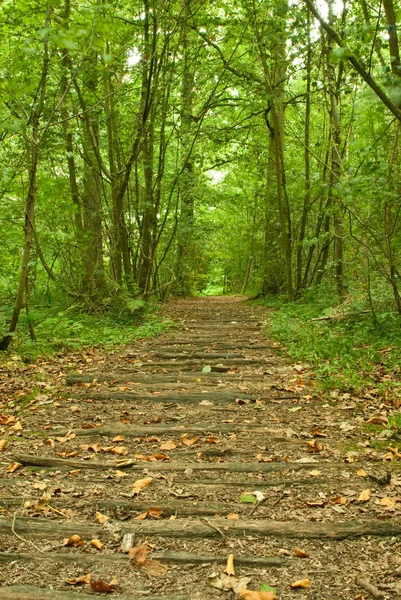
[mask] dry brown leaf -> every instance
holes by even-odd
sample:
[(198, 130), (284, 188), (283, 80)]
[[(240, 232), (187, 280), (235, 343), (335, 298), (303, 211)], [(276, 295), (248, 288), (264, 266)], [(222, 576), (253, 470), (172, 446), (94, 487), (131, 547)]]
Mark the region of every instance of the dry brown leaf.
[(112, 440), (114, 443), (119, 442), (121, 442), (125, 440), (125, 437), (123, 435), (119, 435), (117, 436)]
[(380, 504), (388, 508), (394, 508), (396, 502), (394, 498), (389, 497), (385, 497), (380, 500)]
[(327, 435), (324, 430), (320, 430), (317, 428), (313, 428), (311, 431), (311, 435), (312, 435), (315, 437), (327, 437)]
[(270, 457), (264, 457), (262, 453), (260, 453), (256, 455), (256, 460), (257, 458), (258, 462), (264, 462), (264, 463), (268, 462), (272, 462), (274, 460)]
[(74, 534), (68, 538), (64, 538), (63, 541), (63, 546), (82, 547), (85, 543), (85, 542), (81, 537), (80, 535)]
[(185, 446), (190, 446), (194, 444), (198, 441), (198, 437), (195, 435), (194, 434), (191, 438), (188, 433), (184, 433), (180, 438)]
[(133, 487), (133, 493), (138, 495), (138, 494), (152, 483), (153, 479), (152, 477), (145, 477), (147, 478), (140, 479), (134, 482)]
[(305, 579), (296, 581), (290, 584), (291, 589), (306, 588), (310, 587), (311, 585), (311, 580), (308, 578)]
[(109, 518), (108, 516), (99, 512), (96, 512), (96, 521), (101, 524), (105, 523)]
[(7, 467), (6, 472), (9, 473), (13, 473), (22, 466), (22, 464), (17, 462), (13, 462)]
[(147, 518), (153, 518), (158, 519), (163, 514), (163, 510), (158, 508), (151, 508), (145, 512), (140, 514), (135, 517), (135, 520), (143, 520)]
[(123, 446), (117, 447), (119, 446), (113, 446), (115, 447), (111, 447), (108, 451), (116, 455), (125, 456), (128, 454), (128, 450)]
[(332, 504), (336, 504), (345, 505), (347, 502), (346, 498), (343, 496), (339, 495), (330, 499), (330, 501)]
[(238, 520), (240, 519), (240, 515), (236, 513), (230, 513), (227, 515), (227, 519), (230, 520)]
[(361, 502), (365, 502), (369, 501), (371, 497), (371, 493), (370, 489), (366, 489), (362, 491), (358, 498), (358, 501)]
[(92, 539), (90, 542), (90, 544), (94, 547), (99, 550), (103, 550), (105, 546), (104, 545), (100, 540), (96, 539)]
[(309, 558), (310, 555), (306, 552), (299, 548), (295, 548), (294, 551), (294, 556), (301, 558)]
[(245, 600), (276, 600), (277, 598), (276, 594), (273, 592), (256, 591), (244, 589), (239, 592), (239, 596)]
[(313, 477), (317, 477), (321, 475), (321, 471), (317, 470), (313, 470), (309, 472), (309, 475)]
[(16, 432), (19, 431), (21, 431), (23, 429), (22, 425), (18, 420), (12, 427), (11, 425), (11, 429)]
[(321, 507), (325, 506), (326, 502), (322, 500), (318, 500), (314, 501), (306, 501), (305, 504), (310, 507)]
[(212, 435), (209, 435), (204, 441), (208, 443), (214, 444), (218, 444), (220, 443), (220, 439), (216, 436)]
[(116, 590), (114, 590), (114, 586), (106, 583), (102, 581), (95, 581), (90, 583), (91, 588), (95, 591), (97, 592), (108, 593), (112, 593)]
[(167, 569), (166, 565), (162, 564), (160, 561), (156, 560), (147, 559), (141, 567), (141, 571), (145, 572), (148, 576), (155, 577), (161, 576), (166, 573)]
[(128, 553), (130, 560), (134, 561), (136, 565), (140, 566), (144, 564), (150, 551), (149, 547), (142, 545), (140, 545), (133, 548), (129, 549)]
[(89, 584), (91, 580), (91, 574), (87, 574), (76, 578), (72, 578), (68, 580), (66, 580), (66, 583), (70, 585), (87, 584)]
[(388, 418), (380, 415), (375, 415), (365, 422), (368, 424), (388, 425)]
[(364, 478), (368, 476), (367, 472), (363, 469), (360, 469), (356, 471), (356, 473), (359, 477), (363, 477)]
[(8, 442), (7, 441), (6, 439), (1, 439), (0, 442), (0, 451), (4, 451), (6, 447)]
[(323, 450), (323, 446), (318, 443), (317, 439), (315, 439), (307, 442), (308, 448), (308, 452), (311, 453), (317, 453), (322, 451)]
[(173, 449), (177, 448), (177, 444), (174, 441), (170, 440), (161, 444), (160, 449), (164, 451), (167, 450), (167, 451), (171, 450), (175, 450)]
[(228, 575), (235, 575), (234, 558), (234, 554), (230, 554), (227, 559), (226, 567), (225, 568), (224, 572)]
[(126, 477), (128, 476), (128, 474), (119, 470), (116, 470), (115, 472), (115, 476), (119, 478)]
[(134, 455), (137, 460), (141, 460), (149, 462), (154, 462), (157, 460), (151, 456), (148, 456), (138, 453)]
[(170, 459), (170, 457), (162, 452), (158, 452), (160, 453), (153, 454), (152, 457), (153, 458), (157, 461), (169, 461)]

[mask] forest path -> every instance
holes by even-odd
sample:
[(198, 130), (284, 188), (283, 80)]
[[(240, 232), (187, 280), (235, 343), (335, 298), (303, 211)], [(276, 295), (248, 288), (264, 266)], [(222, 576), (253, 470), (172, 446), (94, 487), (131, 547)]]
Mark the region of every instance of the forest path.
[[(298, 597), (319, 600), (399, 597), (401, 568), (400, 547), (401, 522), (397, 505), (401, 478), (378, 458), (368, 441), (354, 404), (347, 397), (331, 399), (317, 393), (307, 365), (292, 365), (277, 352), (277, 346), (261, 334), (267, 313), (262, 307), (252, 307), (241, 298), (225, 297), (167, 302), (162, 312), (178, 324), (167, 333), (108, 353), (96, 350), (62, 360), (61, 366), (45, 360), (33, 378), (40, 379), (43, 392), (27, 403), (3, 404), (2, 437), (9, 442), (1, 454), (0, 503), (0, 596), (1, 600), (82, 599), (109, 592), (120, 599), (211, 600), (217, 597), (232, 600), (241, 586), (260, 591), (262, 584), (276, 588), (279, 600)], [(223, 575), (230, 554), (234, 554), (235, 575)], [(245, 600), (266, 600), (274, 595), (241, 593)]]

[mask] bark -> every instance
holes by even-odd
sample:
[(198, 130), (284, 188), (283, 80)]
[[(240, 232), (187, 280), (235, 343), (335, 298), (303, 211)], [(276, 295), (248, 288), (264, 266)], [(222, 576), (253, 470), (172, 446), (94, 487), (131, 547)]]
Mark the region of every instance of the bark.
[(398, 38), (396, 20), (393, 2), (392, 0), (383, 0), (383, 5), (385, 13), (387, 25), (389, 40), (389, 45), (391, 65), (391, 69), (394, 75), (401, 78), (400, 57)]

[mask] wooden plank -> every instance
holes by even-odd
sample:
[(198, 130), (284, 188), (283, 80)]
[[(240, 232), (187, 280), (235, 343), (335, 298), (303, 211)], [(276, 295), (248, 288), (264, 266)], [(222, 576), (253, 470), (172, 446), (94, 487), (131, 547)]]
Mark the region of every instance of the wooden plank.
[[(128, 525), (122, 527), (121, 534), (131, 533), (140, 536), (153, 536), (177, 538), (210, 538), (230, 536), (234, 537), (253, 536), (262, 538), (319, 539), (339, 540), (360, 538), (365, 536), (394, 537), (401, 535), (401, 522), (398, 518), (381, 521), (376, 519), (329, 523), (323, 522), (278, 521), (261, 519), (257, 520), (229, 520), (221, 518), (200, 519), (184, 519), (153, 521), (148, 520), (140, 521), (133, 521)], [(36, 519), (17, 517), (13, 522), (0, 518), (0, 533), (6, 535), (13, 535), (12, 524), (17, 534), (61, 538), (76, 534), (86, 539), (94, 537), (101, 538), (110, 534), (102, 528), (91, 527), (85, 523), (75, 522), (70, 523), (53, 521), (49, 519)]]
[[(13, 586), (9, 587), (0, 587), (0, 596), (1, 600), (77, 600), (77, 598), (84, 600), (93, 600), (98, 595), (73, 592), (42, 588), (31, 586)], [(121, 600), (190, 600), (187, 595), (140, 596), (132, 596), (113, 594), (112, 598), (117, 598)]]

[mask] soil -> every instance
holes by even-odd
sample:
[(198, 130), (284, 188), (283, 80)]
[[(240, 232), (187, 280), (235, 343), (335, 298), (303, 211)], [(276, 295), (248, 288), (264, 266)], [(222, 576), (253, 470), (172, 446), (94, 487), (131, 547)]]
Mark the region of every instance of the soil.
[[(319, 600), (401, 597), (401, 476), (398, 465), (397, 441), (384, 437), (388, 408), (373, 397), (359, 398), (333, 391), (325, 395), (318, 391), (309, 365), (291, 363), (279, 345), (268, 340), (266, 309), (249, 305), (242, 297), (222, 297), (168, 302), (161, 312), (176, 323), (168, 333), (108, 352), (98, 347), (25, 366), (14, 356), (0, 374), (0, 440), (8, 440), (0, 455), (0, 599), (113, 597), (203, 600), (238, 597), (234, 591), (212, 588), (214, 573), (220, 582), (228, 557), (233, 554), (237, 578), (249, 578), (247, 589), (260, 591), (262, 583), (276, 589), (278, 599), (305, 598)], [(73, 580), (90, 574), (85, 583)], [(71, 536), (81, 537), (75, 548)], [(303, 587), (290, 587), (300, 580)], [(147, 555), (138, 561), (138, 551)]]

